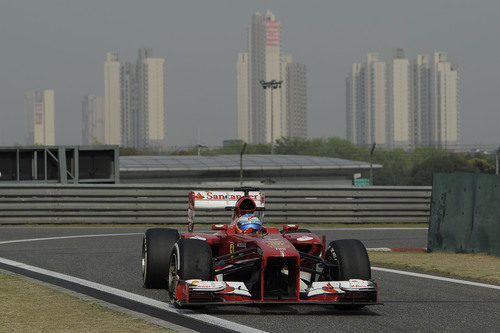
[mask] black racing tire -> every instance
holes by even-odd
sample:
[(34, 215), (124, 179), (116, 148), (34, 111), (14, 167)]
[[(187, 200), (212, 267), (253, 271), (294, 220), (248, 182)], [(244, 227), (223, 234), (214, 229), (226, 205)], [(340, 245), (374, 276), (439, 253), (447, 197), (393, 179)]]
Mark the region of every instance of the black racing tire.
[[(287, 234), (298, 233), (313, 233), (308, 229), (297, 229), (295, 230), (289, 230), (285, 233)], [(284, 230), (279, 231), (283, 234), (284, 232)]]
[(168, 276), (169, 295), (172, 302), (176, 301), (174, 294), (179, 281), (182, 281), (192, 279), (198, 279), (206, 281), (211, 281), (214, 277), (214, 271), (212, 259), (212, 252), (208, 243), (202, 240), (190, 239), (180, 239), (174, 246), (171, 252)]
[(170, 255), (173, 247), (179, 238), (179, 234), (176, 229), (162, 228), (147, 229), (143, 237), (142, 252), (142, 274), (144, 287), (149, 288), (167, 288), (168, 284), (167, 283)]
[[(330, 279), (342, 281), (352, 279), (371, 280), (371, 267), (368, 255), (365, 247), (361, 241), (354, 239), (345, 239), (343, 240), (337, 240), (330, 243), (326, 251), (325, 260), (336, 262), (338, 268), (330, 272)], [(335, 308), (342, 310), (358, 310), (364, 307), (364, 305), (358, 305), (347, 304), (343, 305), (336, 305)]]
[(343, 281), (351, 279), (371, 280), (371, 267), (368, 255), (365, 247), (361, 241), (354, 239), (346, 239), (342, 240), (331, 241), (326, 251), (325, 259), (336, 261), (338, 265), (338, 270), (335, 272), (337, 276), (330, 276), (336, 280)]

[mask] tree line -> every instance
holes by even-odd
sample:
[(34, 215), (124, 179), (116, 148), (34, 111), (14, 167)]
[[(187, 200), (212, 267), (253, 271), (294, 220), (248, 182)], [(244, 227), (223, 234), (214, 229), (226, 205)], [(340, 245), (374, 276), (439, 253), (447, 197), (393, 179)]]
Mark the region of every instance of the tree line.
[[(495, 156), (477, 152), (472, 153), (468, 152), (458, 153), (432, 147), (418, 147), (412, 150), (396, 149), (387, 149), (376, 147), (373, 156), (373, 163), (382, 165), (382, 169), (373, 169), (373, 185), (432, 185), (432, 173), (474, 172), (495, 174)], [(368, 162), (370, 158), (370, 147), (362, 146), (356, 146), (347, 140), (335, 137), (329, 138), (316, 138), (312, 139), (294, 138), (282, 138), (276, 141), (274, 148), (274, 154), (293, 155), (307, 155), (329, 157)], [(231, 142), (223, 147), (214, 149), (194, 147), (170, 153), (172, 155), (195, 155), (199, 153), (205, 155), (239, 154), (243, 146), (244, 142)], [(271, 154), (271, 144), (248, 144), (245, 150), (245, 154)], [(144, 152), (122, 151), (126, 154), (140, 154)], [(362, 174), (362, 178), (368, 178), (368, 171)]]

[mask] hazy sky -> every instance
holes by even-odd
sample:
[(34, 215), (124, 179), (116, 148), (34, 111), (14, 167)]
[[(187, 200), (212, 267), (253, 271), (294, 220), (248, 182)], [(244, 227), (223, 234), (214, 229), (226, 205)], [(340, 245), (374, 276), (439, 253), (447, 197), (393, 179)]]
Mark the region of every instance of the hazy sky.
[(247, 49), (247, 27), (254, 12), (271, 9), (282, 24), (282, 50), (291, 53), (296, 61), (306, 64), (308, 72), (308, 137), (345, 137), (345, 78), (353, 62), (362, 62), (367, 52), (378, 52), (388, 62), (395, 47), (404, 47), (407, 57), (414, 58), (419, 53), (430, 54), (437, 50), (447, 52), (449, 60), (459, 65), (461, 81), (461, 117), (462, 143), (500, 144), (500, 1), (496, 0), (351, 0), (339, 1), (289, 0), (285, 1), (233, 0), (132, 1), (128, 0), (32, 0), (0, 0), (0, 145), (24, 143), (24, 92), (35, 89), (55, 89), (56, 144), (79, 144), (81, 139), (81, 101), (86, 94), (103, 95), (103, 68), (106, 51), (118, 51), (120, 59), (135, 62), (139, 47), (153, 47), (154, 56), (165, 58), (166, 83), (167, 141), (168, 146), (185, 146), (195, 144), (199, 127), (202, 144), (221, 145), (223, 139), (236, 138), (236, 54)]

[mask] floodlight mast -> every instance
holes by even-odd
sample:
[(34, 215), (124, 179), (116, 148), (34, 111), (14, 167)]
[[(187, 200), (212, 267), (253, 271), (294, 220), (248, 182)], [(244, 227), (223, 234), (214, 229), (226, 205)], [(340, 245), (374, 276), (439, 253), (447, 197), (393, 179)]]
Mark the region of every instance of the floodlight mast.
[(273, 79), (273, 80), (269, 81), (261, 80), (260, 83), (262, 86), (264, 90), (269, 89), (271, 89), (271, 154), (274, 154), (274, 123), (273, 100), (274, 90), (280, 88), (282, 84), (282, 80), (278, 81)]

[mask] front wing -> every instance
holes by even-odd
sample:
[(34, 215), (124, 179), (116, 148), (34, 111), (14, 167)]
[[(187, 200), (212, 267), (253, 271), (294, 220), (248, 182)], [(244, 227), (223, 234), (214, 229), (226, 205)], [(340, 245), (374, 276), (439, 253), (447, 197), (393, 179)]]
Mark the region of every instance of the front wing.
[(347, 281), (331, 281), (313, 282), (311, 286), (301, 291), (296, 299), (258, 299), (252, 298), (252, 295), (243, 282), (190, 280), (184, 281), (180, 281), (175, 291), (175, 300), (172, 302), (177, 306), (217, 304), (218, 305), (233, 305), (238, 304), (242, 305), (257, 304), (295, 304), (348, 305), (373, 305), (378, 304), (378, 287), (374, 282), (362, 280), (356, 280), (352, 279)]

